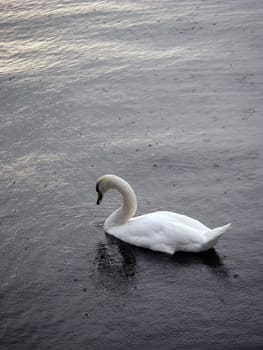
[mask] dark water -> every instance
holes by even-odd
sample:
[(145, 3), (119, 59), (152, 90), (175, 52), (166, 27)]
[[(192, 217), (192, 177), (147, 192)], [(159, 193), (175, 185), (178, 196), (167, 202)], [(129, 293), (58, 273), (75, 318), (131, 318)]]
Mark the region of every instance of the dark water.
[[(263, 66), (262, 55), (263, 9), (261, 1), (97, 1), (11, 1), (0, 1), (0, 30), (1, 50), (0, 77), (1, 133), (0, 142), (1, 166), (0, 327), (1, 349), (262, 349), (262, 293), (262, 201), (263, 195), (262, 164)], [(121, 201), (114, 193), (107, 195), (101, 208), (96, 206), (95, 179), (106, 173), (114, 173), (127, 179), (138, 195), (138, 214), (161, 209), (173, 210), (193, 216), (214, 228), (232, 221), (233, 227), (220, 241), (214, 250), (200, 255), (178, 254), (172, 257), (133, 247), (105, 235), (101, 223)]]

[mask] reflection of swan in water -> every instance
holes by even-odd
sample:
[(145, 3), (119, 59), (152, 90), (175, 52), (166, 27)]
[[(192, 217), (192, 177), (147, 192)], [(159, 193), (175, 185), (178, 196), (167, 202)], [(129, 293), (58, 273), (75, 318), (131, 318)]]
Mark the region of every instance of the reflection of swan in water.
[(177, 253), (174, 257), (173, 255), (173, 260), (176, 264), (181, 265), (194, 265), (201, 264), (205, 265), (218, 277), (228, 277), (229, 273), (228, 274), (228, 270), (223, 263), (222, 260), (219, 255), (214, 249), (211, 249), (207, 251), (199, 254), (198, 255), (193, 253), (191, 254), (181, 253)]
[(155, 262), (159, 265), (163, 263), (167, 265), (168, 262), (171, 268), (180, 269), (181, 267), (203, 265), (209, 268), (210, 271), (215, 275), (220, 278), (228, 277), (229, 273), (227, 268), (224, 264), (221, 258), (214, 248), (209, 250), (198, 254), (192, 253), (178, 252), (171, 256), (156, 252), (150, 250), (132, 246), (117, 239), (111, 238), (112, 240), (114, 239), (117, 244), (125, 245), (127, 246), (126, 251), (130, 247), (134, 254), (139, 256), (143, 251), (144, 260), (152, 261), (150, 262), (153, 263)]
[(180, 269), (180, 267), (202, 265), (207, 266), (212, 273), (218, 278), (226, 278), (229, 274), (220, 257), (214, 249), (198, 254), (192, 253), (177, 253), (173, 256), (165, 255), (161, 253), (155, 252), (145, 249), (132, 246), (109, 235), (106, 235), (107, 239), (107, 243), (100, 242), (97, 246), (97, 251), (94, 263), (98, 282), (108, 288), (121, 288), (130, 284), (133, 284), (136, 280), (136, 258), (141, 258), (145, 261), (150, 261), (152, 267), (156, 263), (161, 270), (162, 265), (169, 266), (171, 273), (174, 273), (174, 269)]
[(94, 262), (95, 266), (96, 277), (98, 282), (106, 287), (111, 288), (120, 288), (130, 283), (133, 283), (136, 272), (136, 258), (129, 246), (129, 245), (118, 242), (118, 244), (109, 238), (108, 243), (101, 242), (97, 244), (97, 250)]

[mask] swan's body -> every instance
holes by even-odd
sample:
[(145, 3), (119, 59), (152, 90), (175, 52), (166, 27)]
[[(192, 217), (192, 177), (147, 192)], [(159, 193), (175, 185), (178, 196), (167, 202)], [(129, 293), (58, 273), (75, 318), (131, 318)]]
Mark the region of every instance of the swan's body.
[(106, 175), (101, 177), (97, 181), (97, 185), (98, 199), (97, 204), (99, 204), (103, 197), (103, 193), (112, 188), (117, 189), (122, 195), (123, 199), (123, 203), (122, 207), (113, 212), (106, 220), (104, 226), (105, 231), (115, 237), (130, 244), (141, 247), (170, 254), (174, 254), (176, 251), (195, 252), (201, 252), (209, 249), (213, 247), (221, 235), (231, 226), (230, 224), (213, 229), (207, 227), (197, 220), (181, 214), (165, 211), (159, 211), (147, 214), (141, 216), (133, 217), (137, 208), (137, 203), (135, 193), (126, 181), (114, 175)]

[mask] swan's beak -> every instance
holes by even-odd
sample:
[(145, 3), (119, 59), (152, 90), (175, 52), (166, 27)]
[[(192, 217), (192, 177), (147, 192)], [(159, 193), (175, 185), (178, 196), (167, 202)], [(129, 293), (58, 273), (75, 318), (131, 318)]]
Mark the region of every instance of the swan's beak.
[(99, 191), (97, 191), (98, 196), (97, 201), (98, 202), (96, 202), (98, 206), (101, 202), (103, 198), (103, 194)]

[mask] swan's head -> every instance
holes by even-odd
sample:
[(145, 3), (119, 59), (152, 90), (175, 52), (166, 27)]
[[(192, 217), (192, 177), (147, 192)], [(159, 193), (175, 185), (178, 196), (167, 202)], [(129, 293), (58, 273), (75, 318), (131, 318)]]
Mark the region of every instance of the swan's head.
[(110, 188), (114, 188), (120, 179), (120, 178), (114, 175), (104, 175), (97, 179), (96, 184), (96, 191), (98, 196), (96, 204), (99, 205), (101, 202), (103, 198), (103, 194), (107, 192)]

